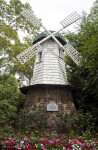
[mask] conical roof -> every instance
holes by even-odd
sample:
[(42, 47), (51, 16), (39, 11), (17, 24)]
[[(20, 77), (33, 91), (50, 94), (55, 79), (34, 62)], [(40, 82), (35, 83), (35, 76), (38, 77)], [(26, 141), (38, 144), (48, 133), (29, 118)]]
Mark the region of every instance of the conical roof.
[[(46, 37), (47, 35), (48, 37), (48, 33), (45, 31), (43, 32), (36, 37), (35, 38), (33, 41), (33, 45), (34, 44), (40, 41)], [(65, 39), (58, 33), (56, 33), (55, 36), (62, 45), (65, 45), (67, 43)], [(50, 31), (52, 33), (56, 31)]]

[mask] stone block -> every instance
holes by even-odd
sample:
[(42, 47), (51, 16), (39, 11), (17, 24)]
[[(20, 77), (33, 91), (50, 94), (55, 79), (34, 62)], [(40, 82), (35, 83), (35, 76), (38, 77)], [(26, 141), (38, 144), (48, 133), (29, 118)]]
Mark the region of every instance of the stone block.
[[(63, 117), (66, 112), (69, 114), (73, 114), (76, 110), (75, 105), (73, 99), (72, 92), (71, 88), (64, 86), (59, 86), (48, 85), (38, 86), (38, 85), (31, 88), (28, 88), (26, 96), (25, 104), (24, 105), (24, 109), (25, 109), (31, 112), (31, 111), (33, 112), (37, 110), (37, 109), (41, 110), (44, 109), (44, 115), (48, 116), (47, 117), (47, 130), (49, 129), (51, 131), (58, 131), (60, 126), (60, 113)], [(52, 111), (52, 112), (47, 111), (47, 104), (52, 101), (54, 101), (58, 106), (58, 111), (56, 112)], [(39, 112), (40, 114), (40, 111)]]

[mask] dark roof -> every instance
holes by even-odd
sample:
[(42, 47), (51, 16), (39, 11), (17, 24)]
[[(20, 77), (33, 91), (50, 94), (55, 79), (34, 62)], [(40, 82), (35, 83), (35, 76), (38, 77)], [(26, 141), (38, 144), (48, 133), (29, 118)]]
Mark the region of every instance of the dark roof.
[(35, 88), (39, 88), (37, 87), (44, 88), (48, 88), (46, 87), (51, 88), (55, 87), (62, 88), (68, 88), (72, 90), (73, 90), (73, 87), (70, 85), (59, 85), (45, 84), (35, 84), (37, 85), (32, 85), (20, 88), (20, 90), (23, 94), (27, 94), (28, 90)]
[[(45, 38), (47, 35), (48, 37), (48, 33), (45, 31), (43, 32), (36, 37), (33, 41), (33, 45), (34, 44)], [(56, 33), (55, 36), (59, 41), (62, 45), (63, 45), (67, 44), (66, 40), (58, 33)], [(52, 33), (56, 31), (50, 31)]]

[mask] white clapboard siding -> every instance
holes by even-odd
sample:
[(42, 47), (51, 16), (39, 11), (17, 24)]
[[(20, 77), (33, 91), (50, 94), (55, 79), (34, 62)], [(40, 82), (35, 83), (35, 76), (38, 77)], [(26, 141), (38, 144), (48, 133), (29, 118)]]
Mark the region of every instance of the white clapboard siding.
[[(60, 54), (59, 50), (60, 48), (57, 43), (53, 40), (50, 40), (50, 39), (46, 41), (41, 45), (42, 47), (42, 57), (40, 63), (39, 60), (39, 52), (37, 52), (36, 57), (34, 68), (33, 76), (32, 81), (32, 85), (37, 84), (51, 84), (56, 85), (54, 84), (63, 85), (67, 85), (68, 83), (66, 74), (64, 58), (64, 56), (63, 54), (62, 57), (59, 56)], [(63, 53), (63, 52), (61, 49), (62, 55)]]

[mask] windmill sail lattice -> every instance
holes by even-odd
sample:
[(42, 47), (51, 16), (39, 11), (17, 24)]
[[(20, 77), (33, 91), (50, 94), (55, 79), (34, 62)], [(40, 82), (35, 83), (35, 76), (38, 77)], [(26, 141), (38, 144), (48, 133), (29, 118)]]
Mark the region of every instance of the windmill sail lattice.
[(17, 56), (18, 61), (19, 60), (21, 64), (23, 64), (33, 57), (34, 56), (36, 51), (39, 50), (41, 50), (41, 46), (37, 44), (36, 44), (32, 46), (26, 50), (22, 52), (18, 55)]
[(34, 27), (39, 28), (41, 25), (41, 23), (39, 19), (37, 19), (37, 18), (31, 11), (27, 9), (28, 10), (26, 10), (21, 13), (27, 20), (28, 21), (32, 24), (33, 24)]
[(78, 65), (79, 65), (80, 59), (79, 52), (77, 51), (76, 50), (73, 46), (68, 43), (64, 46), (64, 49), (67, 55), (70, 56), (71, 59)]
[[(17, 56), (17, 59), (23, 64), (26, 62), (35, 55), (35, 51), (36, 53), (36, 58), (34, 68), (33, 76), (32, 81), (32, 85), (37, 84), (56, 84), (67, 85), (68, 83), (66, 73), (65, 65), (64, 60), (64, 56), (62, 55), (63, 51), (64, 50), (69, 57), (77, 64), (79, 64), (79, 54), (70, 44), (65, 42), (66, 45), (63, 45), (61, 41), (58, 40), (58, 38), (56, 38), (56, 34), (57, 34), (65, 28), (79, 19), (80, 19), (80, 15), (79, 15), (75, 12), (68, 16), (68, 17), (61, 21), (61, 23), (63, 26), (62, 28), (55, 32), (53, 32), (51, 33), (34, 15), (30, 10), (25, 10), (27, 11), (23, 11), (22, 14), (27, 20), (28, 21), (33, 24), (33, 26), (38, 28), (41, 27), (45, 30), (47, 34), (46, 37), (42, 38), (42, 39), (37, 41), (36, 44), (35, 44)], [(52, 42), (51, 40), (52, 38)]]
[(74, 12), (60, 22), (64, 28), (65, 28), (75, 22), (80, 19), (80, 16), (76, 11)]
[(79, 58), (78, 53), (72, 46), (68, 44), (63, 47), (63, 45), (61, 45), (61, 44), (55, 37), (56, 33), (60, 32), (62, 30), (70, 25), (80, 19), (80, 15), (76, 12), (74, 12), (70, 15), (60, 22), (63, 26), (64, 27), (60, 29), (56, 32), (55, 32), (52, 34), (47, 30), (45, 26), (43, 26), (40, 20), (38, 20), (36, 16), (29, 10), (26, 10), (21, 13), (27, 20), (28, 21), (34, 25), (32, 26), (39, 28), (39, 27), (43, 27), (49, 35), (45, 38), (39, 42), (38, 41), (37, 45), (34, 45), (32, 46), (28, 49), (21, 53), (17, 56), (17, 59), (23, 64), (29, 60), (29, 59), (33, 57), (31, 56), (34, 56), (34, 52), (36, 48), (37, 49), (41, 48), (40, 44), (47, 40), (51, 37), (57, 42), (60, 47), (64, 49), (64, 50), (67, 54), (68, 56), (72, 58), (72, 59), (77, 65), (79, 62)]

